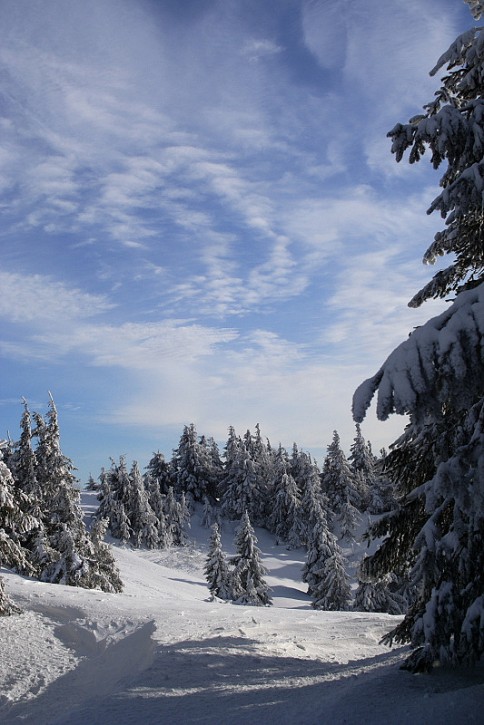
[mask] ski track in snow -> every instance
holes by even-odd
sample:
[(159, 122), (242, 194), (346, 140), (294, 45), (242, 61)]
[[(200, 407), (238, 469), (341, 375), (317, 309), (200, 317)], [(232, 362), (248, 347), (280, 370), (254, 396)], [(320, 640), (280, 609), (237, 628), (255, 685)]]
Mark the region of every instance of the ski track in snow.
[[(453, 725), (481, 723), (484, 700), (484, 666), (462, 671), (436, 670), (429, 675), (412, 675), (399, 669), (404, 649), (382, 647), (379, 640), (398, 620), (390, 615), (354, 612), (324, 612), (312, 610), (299, 576), (305, 553), (275, 546), (272, 537), (264, 531), (257, 531), (275, 605), (263, 609), (210, 601), (203, 574), (209, 531), (193, 525), (192, 534), (195, 544), (187, 549), (149, 552), (115, 546), (116, 557), (125, 586), (123, 594), (110, 594), (42, 583), (3, 571), (10, 596), (24, 609), (24, 614), (0, 619), (0, 724), (5, 725), (102, 725), (186, 723), (241, 725), (250, 722), (313, 725), (329, 722), (333, 725), (430, 725), (447, 721)], [(223, 540), (225, 550), (229, 552), (234, 526), (224, 523)], [(92, 506), (92, 494), (82, 496)]]

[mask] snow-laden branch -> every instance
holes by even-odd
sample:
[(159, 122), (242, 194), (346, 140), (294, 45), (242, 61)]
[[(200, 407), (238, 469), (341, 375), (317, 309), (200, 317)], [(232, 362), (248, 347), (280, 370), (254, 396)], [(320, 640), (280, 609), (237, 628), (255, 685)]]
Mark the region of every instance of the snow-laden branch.
[(461, 293), (453, 304), (446, 311), (415, 330), (408, 339), (393, 351), (376, 375), (362, 383), (355, 392), (353, 399), (353, 417), (358, 423), (363, 420), (377, 390), (377, 417), (383, 421), (393, 413), (404, 414), (408, 413), (419, 419), (428, 413), (437, 414), (449, 405), (456, 409), (465, 409), (484, 386), (484, 283), (474, 289)]

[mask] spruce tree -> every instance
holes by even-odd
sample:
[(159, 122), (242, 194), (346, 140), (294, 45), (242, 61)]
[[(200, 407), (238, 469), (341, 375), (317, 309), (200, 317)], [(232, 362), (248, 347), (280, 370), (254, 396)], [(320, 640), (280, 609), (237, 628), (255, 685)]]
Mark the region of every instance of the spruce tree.
[(95, 516), (100, 519), (107, 518), (109, 529), (113, 538), (119, 539), (124, 543), (129, 543), (133, 534), (133, 530), (129, 517), (129, 513), (131, 506), (131, 483), (124, 456), (120, 456), (118, 465), (112, 458), (110, 469), (105, 474), (98, 496), (100, 503)]
[[(377, 414), (383, 420), (393, 413), (408, 414), (410, 422), (386, 459), (399, 486), (398, 508), (372, 529), (375, 535), (387, 537), (380, 549), (364, 563), (363, 574), (374, 580), (405, 566), (413, 566), (412, 579), (416, 586), (415, 598), (402, 623), (392, 631), (386, 640), (412, 644), (414, 651), (404, 666), (413, 671), (430, 669), (436, 661), (470, 665), (481, 657), (484, 651), (484, 251), (483, 239), (484, 133), (482, 79), (484, 72), (484, 28), (475, 27), (461, 35), (439, 59), (431, 75), (446, 66), (446, 72), (433, 100), (407, 124), (398, 124), (388, 133), (398, 162), (408, 148), (410, 162), (419, 161), (427, 149), (431, 150), (433, 167), (446, 166), (441, 181), (442, 190), (429, 207), (429, 213), (438, 210), (447, 223), (425, 253), (424, 262), (433, 263), (437, 257), (450, 253), (452, 262), (412, 298), (409, 306), (418, 306), (430, 297), (456, 297), (446, 311), (415, 330), (389, 357), (375, 376), (361, 385), (355, 395), (353, 405), (354, 419), (361, 422), (374, 394), (378, 391)], [(482, 2), (468, 2), (477, 18), (484, 12)]]
[(164, 503), (165, 504), (164, 511), (167, 531), (166, 536), (170, 544), (176, 546), (183, 546), (187, 541), (186, 527), (187, 523), (187, 511), (184, 499), (180, 502), (176, 498), (173, 486), (169, 490)]
[(235, 535), (234, 542), (237, 552), (232, 561), (234, 568), (232, 583), (233, 590), (232, 595), (238, 604), (247, 604), (259, 606), (265, 606), (272, 603), (269, 593), (269, 588), (264, 579), (267, 572), (261, 562), (261, 553), (257, 546), (257, 540), (247, 512), (245, 512)]
[(172, 485), (172, 479), (170, 466), (166, 461), (164, 455), (158, 451), (159, 452), (154, 453), (146, 468), (147, 474), (153, 481), (157, 482), (159, 491), (161, 495), (166, 495), (170, 486)]
[(307, 546), (308, 550), (306, 562), (303, 569), (302, 580), (308, 584), (308, 593), (313, 600), (313, 608), (329, 610), (344, 610), (348, 608), (351, 594), (349, 582), (345, 569), (346, 562), (335, 537), (329, 529), (325, 513), (322, 507), (315, 502), (312, 515), (314, 517), (312, 528), (309, 534)]
[(320, 475), (317, 466), (313, 465), (312, 472), (306, 478), (304, 495), (301, 501), (300, 508), (300, 519), (303, 524), (302, 543), (307, 547), (311, 538), (314, 528), (324, 514), (325, 524), (327, 528), (327, 517), (326, 512), (328, 508), (328, 502), (326, 497), (321, 490)]
[(221, 503), (221, 514), (231, 520), (240, 519), (246, 510), (251, 515), (256, 517), (261, 512), (260, 481), (258, 477), (256, 465), (251, 458), (250, 453), (246, 446), (242, 445), (237, 451), (230, 469), (227, 473), (223, 483), (225, 490)]
[(355, 478), (340, 444), (340, 438), (338, 432), (334, 430), (332, 443), (328, 446), (321, 476), (323, 491), (327, 497), (331, 514), (330, 524), (339, 537), (352, 541), (355, 529), (359, 518), (357, 507), (360, 499), (356, 489)]
[(293, 477), (287, 473), (283, 473), (280, 479), (275, 486), (273, 496), (273, 506), (271, 514), (268, 519), (267, 526), (270, 531), (276, 536), (276, 540), (284, 542), (291, 548), (297, 548), (301, 545), (304, 538), (304, 525), (301, 519), (300, 512), (300, 501), (296, 483)]
[(149, 500), (149, 496), (143, 481), (138, 464), (134, 460), (129, 475), (130, 486), (129, 489), (129, 508), (128, 515), (132, 532), (131, 541), (135, 547), (145, 547), (149, 549), (157, 548), (159, 535), (157, 518), (150, 505)]
[(350, 583), (345, 568), (346, 561), (339, 550), (336, 544), (331, 555), (322, 561), (320, 569), (313, 569), (313, 576), (315, 580), (312, 587), (311, 595), (313, 600), (311, 605), (316, 609), (321, 609), (329, 611), (344, 611), (348, 609), (350, 605), (351, 595)]
[(103, 591), (115, 593), (122, 591), (123, 586), (119, 571), (116, 565), (111, 548), (104, 540), (108, 525), (107, 519), (96, 519), (93, 524), (91, 530), (92, 555), (91, 566), (89, 577), (90, 588), (100, 589)]
[(209, 590), (212, 596), (227, 600), (231, 598), (231, 590), (228, 564), (222, 548), (219, 524), (213, 524), (208, 554), (204, 571), (207, 579)]
[(176, 494), (184, 493), (191, 496), (194, 501), (202, 501), (205, 495), (215, 499), (222, 468), (215, 442), (211, 438), (208, 442), (203, 435), (199, 441), (194, 423), (185, 426), (177, 448), (173, 451), (172, 466)]
[[(36, 526), (36, 520), (23, 512), (19, 499), (21, 495), (15, 488), (14, 482), (11, 472), (2, 459), (2, 454), (0, 450), (0, 567), (16, 568), (21, 571), (32, 572), (25, 549), (20, 545), (19, 540), (23, 534)], [(0, 577), (0, 616), (8, 615), (20, 611), (9, 599), (4, 588), (3, 581)]]
[(88, 587), (89, 557), (89, 538), (84, 524), (79, 492), (75, 487), (76, 478), (73, 473), (74, 467), (72, 463), (62, 452), (60, 445), (60, 435), (57, 410), (51, 395), (47, 415), (45, 421), (39, 413), (34, 414), (38, 444), (36, 450), (36, 477), (41, 495), (42, 521), (44, 532), (42, 539), (46, 545), (36, 563), (39, 568), (40, 578), (45, 581), (70, 585)]
[(350, 455), (348, 460), (355, 479), (355, 486), (358, 496), (357, 504), (360, 511), (363, 512), (367, 510), (372, 499), (373, 491), (376, 487), (377, 474), (376, 473), (376, 460), (371, 451), (371, 447), (365, 440), (362, 434), (360, 424), (356, 423), (356, 434), (353, 443), (350, 448)]

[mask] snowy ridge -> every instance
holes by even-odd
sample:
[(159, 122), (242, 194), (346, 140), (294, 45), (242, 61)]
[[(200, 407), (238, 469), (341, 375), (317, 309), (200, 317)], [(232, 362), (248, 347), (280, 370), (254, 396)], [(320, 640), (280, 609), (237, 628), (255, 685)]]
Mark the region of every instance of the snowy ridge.
[[(458, 672), (440, 669), (427, 676), (413, 676), (398, 669), (404, 648), (389, 649), (378, 643), (398, 618), (383, 614), (313, 611), (300, 578), (304, 553), (275, 546), (273, 537), (263, 530), (257, 530), (274, 602), (272, 607), (249, 607), (209, 600), (203, 569), (209, 532), (193, 523), (193, 545), (186, 550), (146, 551), (116, 546), (114, 552), (126, 588), (118, 594), (43, 583), (3, 571), (12, 599), (24, 609), (24, 615), (0, 619), (0, 720), (2, 724), (25, 723), (40, 725), (121, 725), (125, 723), (243, 723), (252, 722), (361, 724), (438, 723), (446, 719), (454, 724), (479, 722), (484, 693), (484, 667)], [(228, 544), (233, 534), (229, 523), (222, 535)], [(94, 494), (83, 494), (84, 502), (94, 499)]]

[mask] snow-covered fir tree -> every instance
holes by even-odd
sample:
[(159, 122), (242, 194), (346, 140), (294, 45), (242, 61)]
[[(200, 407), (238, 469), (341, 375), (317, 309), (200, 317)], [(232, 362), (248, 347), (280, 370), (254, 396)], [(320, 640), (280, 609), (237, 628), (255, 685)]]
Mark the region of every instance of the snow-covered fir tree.
[[(4, 528), (4, 542), (22, 552), (22, 556), (16, 563), (16, 568), (36, 576), (45, 581), (89, 588), (100, 587), (108, 591), (118, 590), (117, 575), (113, 561), (110, 569), (104, 550), (94, 544), (84, 524), (79, 492), (75, 487), (74, 467), (71, 461), (63, 455), (60, 445), (60, 435), (57, 410), (51, 395), (45, 420), (40, 413), (34, 413), (35, 429), (32, 431), (31, 416), (25, 400), (21, 423), (21, 434), (19, 442), (12, 446), (12, 453), (9, 459), (13, 475), (16, 529), (9, 532)], [(98, 577), (100, 562), (96, 553), (103, 557), (104, 573)], [(35, 450), (33, 444), (34, 438), (38, 441)]]
[(222, 548), (219, 524), (212, 524), (212, 533), (210, 538), (208, 554), (204, 570), (208, 584), (209, 590), (212, 596), (225, 600), (230, 599), (232, 594), (231, 589), (229, 569), (227, 560)]
[(186, 544), (188, 539), (186, 530), (189, 517), (184, 496), (179, 502), (176, 498), (173, 487), (171, 487), (165, 499), (164, 511), (167, 531), (167, 539), (173, 546), (182, 546)]
[(353, 442), (350, 448), (350, 454), (348, 460), (355, 479), (355, 487), (358, 497), (357, 503), (359, 511), (364, 512), (369, 508), (373, 490), (376, 488), (377, 475), (376, 472), (376, 460), (372, 453), (370, 444), (366, 442), (362, 433), (360, 424), (356, 423), (356, 434)]
[(161, 495), (166, 495), (172, 483), (172, 474), (169, 463), (166, 461), (164, 456), (161, 452), (157, 451), (150, 460), (146, 468), (147, 472), (147, 476), (157, 483), (159, 491)]
[(329, 610), (344, 610), (348, 608), (351, 595), (349, 580), (345, 568), (346, 562), (335, 536), (329, 529), (325, 513), (322, 506), (313, 498), (312, 513), (312, 526), (308, 536), (306, 561), (301, 579), (308, 584), (308, 593), (313, 600), (312, 604), (314, 608)]
[(118, 464), (111, 458), (111, 467), (106, 473), (98, 495), (99, 505), (96, 515), (97, 519), (108, 519), (108, 526), (112, 536), (124, 543), (128, 543), (132, 539), (133, 531), (129, 515), (131, 504), (131, 483), (124, 455), (120, 456)]
[(294, 442), (290, 462), (290, 472), (296, 482), (300, 497), (303, 498), (306, 490), (306, 484), (308, 480), (313, 479), (315, 472), (319, 477), (319, 469), (309, 453), (299, 450), (297, 444)]
[(199, 441), (194, 423), (184, 427), (178, 446), (174, 451), (171, 464), (173, 481), (175, 485), (175, 489), (178, 494), (182, 493), (189, 494), (194, 501), (201, 501), (206, 494), (215, 499), (222, 470), (222, 466), (216, 445), (212, 438), (209, 442), (203, 435)]
[(267, 573), (261, 562), (261, 553), (257, 545), (257, 540), (247, 512), (245, 512), (235, 534), (234, 542), (237, 554), (230, 560), (234, 567), (232, 575), (232, 596), (237, 603), (262, 606), (271, 605), (270, 590), (264, 578)]
[(253, 436), (248, 430), (244, 441), (254, 466), (257, 484), (257, 492), (253, 502), (253, 507), (249, 514), (255, 525), (265, 526), (271, 507), (271, 498), (273, 491), (273, 485), (274, 477), (278, 478), (278, 474), (274, 472), (277, 465), (278, 457), (283, 456), (286, 461), (287, 453), (280, 445), (278, 453), (274, 453), (268, 440), (264, 441), (261, 432), (259, 423), (255, 425), (256, 432)]
[(267, 528), (275, 535), (278, 542), (285, 542), (289, 548), (297, 548), (302, 545), (302, 542), (305, 536), (305, 528), (301, 519), (300, 502), (299, 494), (296, 483), (291, 474), (284, 472), (280, 479), (275, 485), (273, 493), (273, 507), (267, 523)]
[(350, 581), (345, 568), (346, 562), (340, 551), (336, 547), (331, 555), (323, 561), (320, 569), (313, 568), (313, 575), (315, 582), (313, 583), (311, 595), (313, 608), (331, 611), (344, 611), (348, 609), (350, 605), (351, 596)]
[(200, 443), (204, 452), (204, 457), (206, 461), (206, 468), (207, 472), (208, 486), (205, 494), (211, 502), (215, 502), (219, 495), (220, 483), (224, 474), (224, 467), (217, 442), (211, 437), (201, 436)]
[(263, 509), (260, 486), (260, 482), (255, 464), (250, 455), (249, 451), (245, 445), (241, 445), (237, 450), (231, 466), (227, 471), (222, 483), (225, 492), (221, 501), (221, 514), (231, 520), (239, 520), (247, 510), (258, 521)]
[(107, 592), (121, 592), (123, 588), (123, 584), (110, 546), (104, 540), (108, 525), (107, 519), (95, 519), (90, 531), (92, 546), (92, 562), (95, 562), (95, 566), (91, 566), (90, 577), (90, 588), (100, 589)]
[(89, 560), (90, 554), (89, 537), (84, 524), (79, 492), (75, 487), (74, 465), (61, 451), (57, 409), (51, 396), (48, 411), (45, 421), (39, 413), (34, 414), (38, 444), (36, 450), (36, 477), (41, 494), (42, 522), (46, 547), (43, 551), (31, 552), (31, 558), (35, 559), (35, 554), (40, 555), (34, 563), (39, 569), (40, 578), (46, 581), (90, 588), (88, 582), (90, 565)]
[(94, 479), (94, 477), (90, 473), (85, 488), (88, 491), (98, 491), (100, 487), (100, 483)]
[[(363, 574), (376, 580), (400, 566), (413, 565), (412, 578), (416, 588), (416, 596), (402, 623), (391, 632), (387, 641), (409, 642), (414, 649), (405, 666), (413, 671), (430, 669), (435, 661), (470, 664), (480, 659), (484, 651), (484, 424), (484, 215), (482, 202), (484, 189), (484, 126), (482, 82), (484, 71), (484, 29), (476, 26), (458, 37), (437, 62), (432, 75), (446, 66), (446, 72), (433, 100), (407, 124), (397, 124), (389, 134), (398, 161), (409, 148), (411, 162), (419, 161), (426, 150), (431, 149), (433, 167), (446, 166), (441, 181), (442, 190), (430, 206), (429, 212), (438, 210), (447, 223), (425, 253), (424, 261), (432, 264), (438, 256), (451, 254), (450, 264), (418, 292), (409, 304), (416, 307), (428, 298), (452, 295), (456, 298), (446, 311), (415, 330), (389, 357), (374, 377), (362, 384), (354, 396), (354, 420), (361, 421), (374, 394), (378, 391), (377, 414), (383, 420), (393, 413), (409, 414), (410, 423), (386, 460), (399, 484), (399, 508), (383, 520), (373, 533), (387, 537), (381, 548), (364, 563)], [(482, 9), (482, 3), (470, 3), (478, 15)]]
[(32, 505), (38, 504), (39, 490), (36, 473), (37, 464), (36, 457), (33, 445), (32, 426), (32, 418), (28, 406), (27, 401), (23, 400), (24, 409), (20, 423), (21, 435), (14, 452), (11, 454), (9, 467), (13, 474), (16, 484), (25, 494), (31, 498)]
[(159, 543), (158, 522), (156, 515), (150, 505), (148, 492), (145, 488), (138, 463), (134, 460), (129, 475), (130, 484), (129, 507), (128, 515), (132, 531), (132, 543), (137, 547), (144, 547), (150, 549), (157, 548)]
[(311, 538), (314, 527), (320, 520), (323, 513), (324, 515), (327, 528), (326, 512), (328, 508), (328, 502), (321, 490), (320, 474), (316, 465), (314, 464), (310, 473), (309, 471), (305, 481), (305, 490), (300, 505), (300, 520), (303, 524), (302, 543), (307, 547)]
[(357, 507), (360, 498), (356, 489), (355, 478), (340, 444), (340, 438), (338, 432), (334, 430), (332, 442), (328, 446), (321, 476), (323, 490), (327, 498), (332, 516), (330, 523), (339, 537), (352, 541), (354, 537), (354, 532), (359, 518)]
[[(35, 527), (37, 523), (34, 518), (23, 512), (19, 498), (24, 495), (16, 490), (12, 474), (2, 459), (2, 453), (0, 449), (0, 567), (16, 568), (21, 571), (32, 572), (28, 559), (28, 554), (19, 542), (23, 534)], [(10, 600), (6, 594), (2, 579), (0, 578), (0, 616), (11, 614), (20, 611)]]

